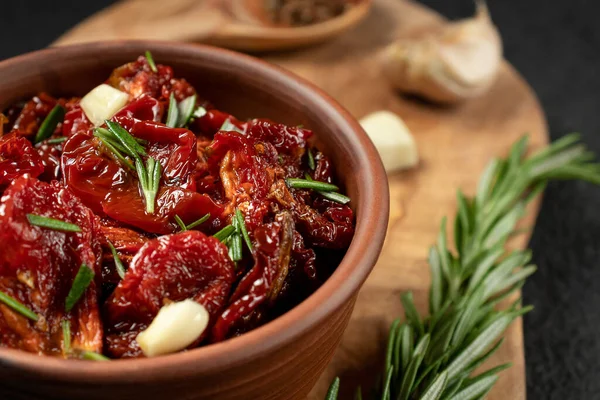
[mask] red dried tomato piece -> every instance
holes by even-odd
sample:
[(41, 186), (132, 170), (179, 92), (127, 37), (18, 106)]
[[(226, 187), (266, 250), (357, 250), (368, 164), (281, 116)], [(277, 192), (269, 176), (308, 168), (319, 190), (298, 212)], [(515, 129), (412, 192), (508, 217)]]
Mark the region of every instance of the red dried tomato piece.
[(44, 167), (44, 172), (37, 178), (43, 181), (48, 182), (59, 179), (61, 175), (61, 168), (60, 163), (62, 152), (63, 143), (58, 143), (52, 144), (47, 141), (44, 141), (36, 145), (36, 149), (41, 158), (41, 161)]
[(72, 107), (72, 109), (66, 112), (62, 126), (62, 136), (70, 137), (77, 133), (84, 133), (90, 130), (94, 125), (87, 117), (78, 103)]
[(157, 72), (153, 72), (145, 56), (140, 56), (137, 61), (129, 63), (115, 69), (106, 82), (108, 84), (116, 88), (129, 94), (131, 98), (136, 98), (146, 94), (162, 101), (167, 101), (172, 91), (175, 95), (176, 99), (180, 101), (194, 94), (196, 90), (184, 79), (175, 79), (172, 68), (168, 66), (157, 64)]
[[(134, 357), (141, 356), (141, 351), (135, 341), (137, 334), (149, 325), (162, 306), (170, 301), (181, 301), (187, 299), (192, 299), (205, 306), (211, 317), (211, 324), (226, 304), (235, 276), (234, 266), (228, 255), (228, 250), (220, 241), (197, 231), (188, 231), (181, 233), (160, 237), (145, 244), (133, 260), (125, 276), (105, 304), (105, 311), (108, 334), (107, 352), (116, 357)], [(205, 333), (196, 344), (206, 337)]]
[(120, 227), (113, 223), (113, 227), (106, 221), (101, 221), (100, 232), (99, 237), (103, 252), (103, 258), (102, 279), (104, 284), (118, 284), (121, 279), (117, 272), (114, 259), (109, 245), (109, 241), (113, 245), (119, 257), (125, 268), (129, 265), (135, 255), (150, 238), (130, 229), (126, 228)]
[(271, 143), (276, 148), (278, 152), (294, 156), (300, 158), (304, 153), (307, 144), (307, 140), (313, 135), (312, 131), (306, 129), (295, 127), (291, 127), (265, 119), (254, 119), (248, 123), (247, 129), (248, 135), (254, 138), (258, 141), (263, 141)]
[(202, 117), (193, 119), (190, 125), (190, 129), (196, 133), (206, 137), (211, 138), (216, 134), (227, 120), (243, 132), (246, 128), (246, 123), (240, 121), (232, 115), (215, 109), (210, 109)]
[(32, 136), (36, 134), (40, 125), (57, 103), (57, 100), (51, 96), (45, 93), (40, 93), (39, 95), (34, 97), (23, 106), (14, 124), (13, 129), (18, 130), (21, 135), (28, 136)]
[(134, 119), (144, 121), (152, 121), (157, 122), (161, 121), (163, 113), (163, 107), (161, 103), (154, 98), (147, 95), (142, 95), (142, 96), (132, 101), (114, 115), (113, 120), (119, 121), (122, 118)]
[(213, 328), (211, 338), (213, 342), (222, 341), (233, 334), (242, 332), (246, 330), (248, 321), (256, 322), (261, 319), (255, 313), (263, 314), (262, 309), (272, 307), (280, 292), (288, 273), (292, 248), (294, 240), (294, 224), (291, 215), (286, 211), (277, 216), (275, 221), (261, 226), (254, 231), (254, 254), (255, 264), (251, 269), (242, 279), (230, 299), (230, 303), (225, 311), (218, 318)]
[[(101, 248), (95, 238), (96, 221), (93, 214), (80, 200), (58, 183), (49, 184), (24, 176), (17, 179), (6, 191), (0, 207), (0, 290), (15, 298), (40, 316), (36, 323), (16, 313), (5, 305), (0, 303), (0, 345), (43, 354), (62, 355), (62, 336), (61, 323), (65, 318), (71, 322), (72, 347), (81, 350), (101, 351), (103, 331), (98, 309), (96, 282), (92, 282), (70, 313), (65, 314), (65, 300), (80, 266), (84, 263), (95, 272), (99, 281)], [(82, 232), (63, 232), (31, 225), (26, 217), (28, 213), (76, 224)]]
[(0, 137), (0, 194), (7, 185), (18, 177), (24, 174), (28, 174), (33, 177), (39, 176), (44, 170), (44, 165), (42, 160), (39, 155), (30, 142), (15, 131), (4, 136)]

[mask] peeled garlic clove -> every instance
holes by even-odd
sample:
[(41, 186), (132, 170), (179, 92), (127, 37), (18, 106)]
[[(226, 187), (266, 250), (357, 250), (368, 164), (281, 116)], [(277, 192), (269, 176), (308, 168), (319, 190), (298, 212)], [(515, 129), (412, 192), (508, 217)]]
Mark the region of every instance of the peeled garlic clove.
[(150, 325), (147, 329), (138, 334), (136, 339), (145, 356), (150, 357), (173, 353), (182, 350), (191, 345), (195, 340), (199, 338), (206, 328), (209, 321), (209, 315), (205, 307), (192, 300), (188, 299), (183, 301), (171, 303), (162, 307)]
[(402, 120), (394, 113), (387, 111), (378, 111), (367, 116), (361, 119), (360, 123), (363, 128), (371, 139), (378, 151), (387, 172), (390, 172), (415, 166), (418, 162), (418, 154), (415, 142), (410, 132)]
[(419, 95), (430, 100), (445, 103), (453, 103), (480, 95), (493, 84), (501, 66), (502, 58), (502, 43), (499, 33), (491, 21), (485, 3), (479, 1), (476, 17), (448, 24), (439, 34), (416, 40), (401, 40), (387, 48), (384, 57), (384, 72), (396, 88), (402, 91)]
[(80, 104), (82, 109), (89, 120), (96, 126), (102, 125), (105, 120), (109, 120), (111, 118), (122, 108), (127, 104), (129, 98), (128, 94), (118, 90), (106, 84), (101, 84), (92, 90), (81, 99)]

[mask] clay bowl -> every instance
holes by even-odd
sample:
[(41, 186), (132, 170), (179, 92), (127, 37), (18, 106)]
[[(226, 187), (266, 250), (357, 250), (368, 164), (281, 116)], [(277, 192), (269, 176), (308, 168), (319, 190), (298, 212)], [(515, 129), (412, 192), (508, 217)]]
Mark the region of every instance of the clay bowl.
[(158, 62), (173, 66), (177, 75), (189, 79), (204, 97), (212, 100), (220, 108), (242, 117), (266, 117), (290, 124), (303, 124), (317, 133), (319, 145), (332, 159), (341, 182), (351, 197), (357, 216), (356, 234), (344, 258), (331, 277), (311, 296), (294, 309), (266, 325), (234, 339), (182, 353), (149, 359), (91, 362), (59, 359), (0, 348), (0, 398), (5, 399), (110, 400), (127, 399), (304, 399), (333, 355), (350, 317), (359, 290), (378, 258), (385, 236), (389, 205), (387, 179), (375, 148), (353, 117), (332, 99), (315, 87), (284, 70), (247, 56), (211, 47), (160, 42), (131, 42), (96, 43), (48, 49), (0, 62), (0, 108), (41, 91), (57, 94), (83, 94), (105, 79), (113, 68), (134, 59), (146, 50), (150, 50)]

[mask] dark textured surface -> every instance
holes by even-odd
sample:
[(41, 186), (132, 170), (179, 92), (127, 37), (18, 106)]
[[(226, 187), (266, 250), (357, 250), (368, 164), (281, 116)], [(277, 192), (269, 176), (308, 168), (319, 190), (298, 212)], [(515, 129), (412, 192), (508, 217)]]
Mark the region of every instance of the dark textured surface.
[[(525, 303), (534, 304), (535, 310), (525, 318), (525, 331), (528, 395), (529, 399), (572, 399), (576, 400), (600, 398), (600, 311), (600, 266), (597, 261), (600, 257), (600, 247), (596, 244), (600, 233), (600, 189), (581, 183), (554, 183), (548, 187), (531, 244), (539, 271), (528, 282), (524, 289)], [(506, 58), (521, 72), (537, 93), (547, 114), (553, 140), (572, 130), (583, 132), (583, 141), (600, 154), (600, 29), (594, 0), (549, 1), (545, 0), (490, 0), (490, 7), (494, 20), (501, 30), (505, 43)], [(0, 9), (0, 59), (43, 47), (76, 22), (113, 1), (91, 0), (74, 2), (22, 0), (2, 3)], [(420, 0), (425, 4), (452, 18), (463, 17), (472, 12), (472, 3), (468, 0)]]

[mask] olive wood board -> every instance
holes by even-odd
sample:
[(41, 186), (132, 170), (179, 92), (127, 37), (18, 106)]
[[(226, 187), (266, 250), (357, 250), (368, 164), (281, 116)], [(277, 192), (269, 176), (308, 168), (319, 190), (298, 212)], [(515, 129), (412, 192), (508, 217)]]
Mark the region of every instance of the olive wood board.
[[(399, 298), (403, 291), (413, 291), (417, 305), (423, 313), (427, 308), (429, 273), (427, 262), (428, 248), (436, 241), (441, 219), (445, 216), (453, 218), (456, 211), (456, 189), (461, 188), (468, 196), (474, 193), (478, 179), (485, 166), (493, 157), (506, 155), (510, 145), (522, 135), (528, 132), (532, 147), (538, 148), (549, 142), (544, 114), (531, 88), (507, 62), (503, 63), (498, 79), (488, 92), (480, 97), (452, 107), (435, 106), (411, 97), (403, 96), (393, 90), (380, 71), (380, 51), (397, 38), (438, 29), (445, 21), (438, 14), (414, 2), (398, 0), (375, 0), (367, 18), (350, 31), (324, 44), (294, 52), (262, 53), (262, 58), (288, 69), (321, 87), (358, 118), (379, 110), (390, 110), (401, 116), (415, 137), (420, 156), (418, 168), (389, 175), (391, 203), (388, 233), (381, 257), (359, 295), (353, 315), (340, 345), (332, 361), (311, 394), (309, 399), (322, 399), (335, 375), (342, 378), (341, 399), (352, 398), (351, 390), (360, 384), (367, 388), (381, 367), (386, 339), (391, 321), (403, 313)], [(501, 373), (499, 381), (488, 397), (493, 400), (525, 399), (525, 373), (522, 323), (519, 318), (507, 331), (505, 343), (486, 365), (513, 362), (513, 367)], [(540, 200), (532, 205), (523, 226), (533, 226)], [(511, 245), (522, 249), (528, 244), (529, 234), (513, 238)], [(171, 39), (168, 32), (161, 39)]]

